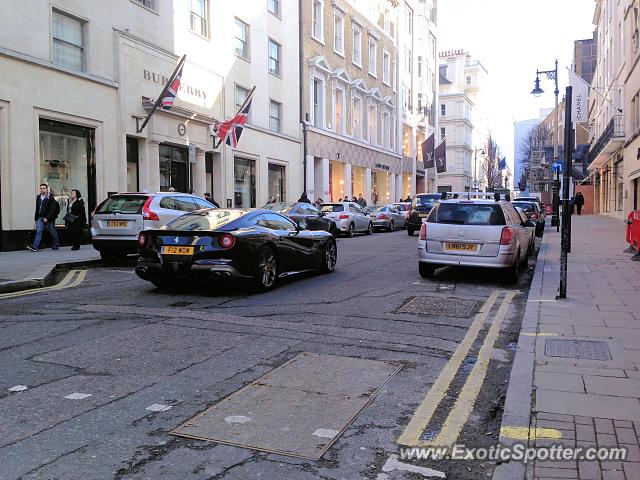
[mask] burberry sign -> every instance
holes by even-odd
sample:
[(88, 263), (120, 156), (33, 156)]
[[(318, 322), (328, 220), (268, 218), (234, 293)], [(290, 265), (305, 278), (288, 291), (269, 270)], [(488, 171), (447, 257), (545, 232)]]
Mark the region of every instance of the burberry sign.
[[(147, 69), (143, 69), (143, 78), (148, 81), (150, 81), (162, 87), (167, 84), (168, 78), (164, 75), (160, 74)], [(206, 101), (207, 97), (205, 90), (196, 88), (183, 81), (182, 80), (179, 90), (191, 96), (200, 98)]]

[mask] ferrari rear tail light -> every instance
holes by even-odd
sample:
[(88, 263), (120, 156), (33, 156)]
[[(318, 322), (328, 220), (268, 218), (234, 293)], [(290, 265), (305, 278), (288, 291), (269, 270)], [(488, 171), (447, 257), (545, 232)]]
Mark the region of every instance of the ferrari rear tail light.
[(233, 247), (235, 243), (235, 238), (233, 235), (229, 234), (223, 234), (219, 237), (218, 241), (220, 246), (221, 247), (225, 249), (229, 249)]
[(423, 222), (420, 227), (419, 240), (426, 240), (427, 225), (426, 222)]
[(500, 245), (510, 245), (513, 239), (513, 229), (510, 227), (504, 227), (502, 230), (500, 241)]
[(159, 218), (156, 213), (149, 209), (149, 207), (154, 197), (153, 195), (150, 195), (143, 206), (142, 211), (143, 219), (147, 220), (158, 221), (159, 221)]

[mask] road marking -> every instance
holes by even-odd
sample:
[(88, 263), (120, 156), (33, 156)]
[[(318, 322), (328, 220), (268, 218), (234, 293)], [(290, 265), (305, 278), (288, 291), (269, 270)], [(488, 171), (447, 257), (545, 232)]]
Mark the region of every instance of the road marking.
[(88, 394), (76, 392), (63, 397), (66, 399), (75, 400), (81, 400), (89, 397), (93, 395), (92, 394)]
[(447, 392), (460, 366), (470, 350), (498, 296), (498, 290), (494, 290), (482, 306), (463, 339), (422, 402), (418, 407), (401, 436), (397, 439), (397, 443), (406, 446), (411, 446), (420, 444), (419, 438), (428, 424)]
[(153, 404), (145, 408), (147, 410), (155, 412), (163, 412), (168, 410), (172, 408), (172, 406), (161, 404)]
[(14, 298), (47, 291), (57, 290), (76, 287), (84, 281), (87, 271), (88, 270), (70, 270), (65, 276), (62, 281), (55, 285), (46, 287), (37, 288), (15, 292), (0, 294), (0, 299)]
[(496, 340), (499, 334), (501, 326), (507, 314), (508, 309), (515, 294), (514, 292), (508, 292), (502, 301), (481, 347), (475, 364), (445, 421), (437, 437), (425, 444), (446, 446), (455, 444), (472, 411), (484, 381)]
[(502, 426), (500, 430), (500, 436), (502, 437), (519, 440), (540, 439), (562, 439), (562, 433), (559, 429), (535, 427), (534, 428), (511, 426)]
[(28, 387), (24, 385), (16, 385), (16, 386), (9, 388), (8, 391), (13, 392), (18, 392), (23, 391), (28, 389)]
[(447, 478), (444, 472), (439, 471), (425, 467), (421, 467), (411, 464), (400, 462), (398, 460), (398, 456), (393, 453), (382, 467), (383, 472), (389, 472), (395, 470), (418, 473), (425, 477)]

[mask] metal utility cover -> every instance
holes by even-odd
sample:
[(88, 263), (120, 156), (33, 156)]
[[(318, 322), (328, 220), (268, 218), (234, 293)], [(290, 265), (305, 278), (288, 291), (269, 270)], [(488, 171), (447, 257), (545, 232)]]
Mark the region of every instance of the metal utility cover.
[(469, 317), (477, 310), (479, 303), (478, 301), (457, 297), (428, 296), (421, 296), (412, 298), (397, 310), (397, 313), (405, 313), (436, 316), (461, 317)]
[(545, 355), (553, 357), (575, 358), (589, 360), (597, 360), (606, 361), (611, 360), (611, 355), (608, 346), (606, 342), (598, 341), (570, 340), (560, 339), (547, 339), (545, 342)]
[(193, 418), (170, 433), (177, 435), (314, 460), (319, 459), (389, 379), (401, 369), (401, 365), (379, 361), (311, 353), (303, 353)]

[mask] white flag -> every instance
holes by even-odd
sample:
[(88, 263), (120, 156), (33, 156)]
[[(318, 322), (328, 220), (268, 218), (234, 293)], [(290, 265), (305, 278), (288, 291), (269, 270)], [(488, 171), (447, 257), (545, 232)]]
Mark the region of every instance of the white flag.
[(569, 83), (572, 88), (572, 104), (571, 108), (572, 112), (572, 122), (580, 123), (588, 121), (588, 102), (589, 84), (569, 68)]

